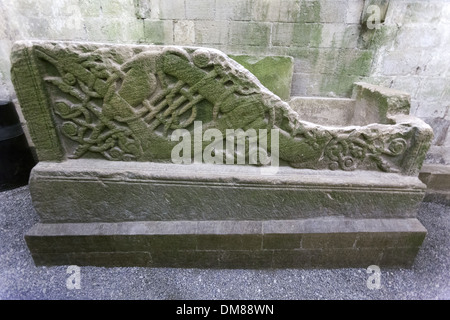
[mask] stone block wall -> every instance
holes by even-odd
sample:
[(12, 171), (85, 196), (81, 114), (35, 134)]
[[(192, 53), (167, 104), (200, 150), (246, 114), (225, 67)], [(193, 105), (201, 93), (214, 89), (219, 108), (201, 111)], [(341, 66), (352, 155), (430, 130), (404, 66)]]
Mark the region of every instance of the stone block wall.
[(385, 24), (382, 28), (385, 37), (376, 48), (377, 52), (371, 73), (370, 82), (406, 91), (411, 95), (411, 113), (424, 120), (433, 128), (435, 134), (433, 145), (428, 154), (427, 162), (450, 165), (450, 23), (450, 1), (391, 1), (387, 12)]
[[(230, 54), (265, 55), (288, 55), (294, 57), (295, 63), (291, 94), (302, 96), (350, 97), (353, 82), (364, 81), (406, 91), (411, 94), (412, 103), (411, 112), (429, 123), (435, 130), (434, 145), (429, 154), (428, 162), (450, 164), (450, 78), (450, 2), (443, 0), (208, 0), (0, 0), (0, 98), (9, 99), (15, 96), (10, 79), (10, 66), (9, 55), (13, 41), (25, 39), (38, 39), (190, 45), (213, 47)], [(377, 29), (370, 29), (361, 22), (361, 17), (367, 14), (368, 4), (380, 5), (383, 17)]]

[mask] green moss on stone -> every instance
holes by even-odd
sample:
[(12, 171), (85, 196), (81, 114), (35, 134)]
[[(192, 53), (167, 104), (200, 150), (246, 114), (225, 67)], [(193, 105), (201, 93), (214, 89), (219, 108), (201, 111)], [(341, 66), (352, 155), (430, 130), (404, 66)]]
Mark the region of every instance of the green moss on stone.
[(345, 72), (348, 74), (362, 76), (368, 76), (370, 72), (372, 62), (373, 58), (373, 52), (371, 51), (361, 51), (360, 53), (359, 51), (357, 57), (346, 66), (346, 68)]
[(310, 35), (309, 47), (319, 47), (322, 41), (322, 32), (323, 24), (311, 24)]
[(271, 29), (270, 24), (266, 23), (252, 22), (232, 22), (230, 26), (230, 45), (258, 46), (267, 48), (269, 44), (270, 40), (270, 35)]
[(144, 37), (145, 41), (156, 44), (164, 44), (165, 42), (164, 21), (160, 20), (161, 21), (150, 21), (144, 20), (144, 28), (143, 26), (144, 32)]
[(322, 38), (322, 30), (323, 24), (313, 23), (301, 23), (297, 24), (294, 24), (293, 30), (292, 43), (297, 46), (304, 47), (317, 47), (321, 44)]
[(352, 92), (353, 83), (360, 80), (361, 77), (370, 75), (373, 57), (373, 52), (367, 50), (361, 51), (357, 50), (352, 53), (346, 50), (343, 51), (340, 51), (337, 57), (337, 67), (334, 71), (334, 74), (328, 77), (324, 77), (321, 84), (321, 92), (328, 93), (332, 93), (339, 96), (349, 97)]
[(319, 22), (320, 20), (320, 16), (321, 6), (320, 1), (302, 1), (300, 7), (299, 21), (302, 22)]
[(258, 78), (263, 85), (284, 100), (290, 99), (290, 91), (293, 72), (293, 58), (286, 56), (276, 56), (258, 57), (246, 55), (229, 56), (246, 68)]

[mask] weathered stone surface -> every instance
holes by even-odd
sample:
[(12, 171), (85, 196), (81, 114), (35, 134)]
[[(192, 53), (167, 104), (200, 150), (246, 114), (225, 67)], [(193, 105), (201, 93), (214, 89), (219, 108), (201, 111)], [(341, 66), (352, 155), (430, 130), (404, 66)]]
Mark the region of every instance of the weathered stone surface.
[(310, 97), (292, 97), (288, 102), (293, 110), (302, 115), (302, 118), (308, 121), (322, 125), (335, 126), (365, 125), (369, 123), (365, 121), (363, 123), (358, 123), (353, 118), (355, 110), (356, 100), (345, 98), (332, 98)]
[(422, 182), (426, 184), (429, 189), (445, 191), (450, 192), (450, 168), (445, 165), (431, 164), (427, 164), (422, 167), (421, 173), (419, 177)]
[(283, 233), (281, 234), (265, 234), (263, 238), (262, 245), (262, 249), (300, 249), (301, 246), (302, 236), (301, 234)]
[[(352, 98), (297, 97), (292, 97), (288, 102), (292, 109), (302, 116), (303, 120), (326, 126), (365, 126), (375, 123), (389, 124), (397, 122), (396, 116), (404, 117), (410, 113), (410, 95), (404, 92), (367, 83), (357, 82), (354, 86)], [(445, 127), (446, 123), (444, 119), (443, 121), (430, 121), (430, 126), (442, 131), (438, 126)], [(438, 139), (443, 142), (443, 137), (439, 136), (434, 139), (435, 143)]]
[[(155, 161), (169, 161), (173, 147), (178, 143), (169, 139), (175, 129), (185, 129), (193, 133), (195, 120), (203, 122), (202, 132), (212, 128), (219, 130), (225, 136), (226, 129), (276, 129), (280, 131), (279, 158), (294, 167), (301, 168), (354, 170), (358, 169), (397, 172), (408, 175), (417, 175), (433, 134), (428, 125), (413, 117), (395, 115), (388, 118), (387, 109), (379, 109), (380, 122), (361, 127), (330, 128), (304, 121), (288, 104), (268, 90), (247, 70), (217, 50), (203, 48), (109, 45), (55, 42), (20, 42), (15, 45), (12, 55), (12, 74), (21, 106), (30, 127), (30, 133), (35, 143), (40, 160), (61, 160), (65, 158), (104, 158), (110, 160)], [(404, 111), (406, 107), (392, 94), (389, 99), (389, 115)], [(237, 157), (236, 153), (227, 155), (225, 151), (223, 157)]]
[(408, 115), (410, 111), (410, 97), (407, 93), (397, 90), (360, 82), (354, 83), (353, 93), (353, 97), (357, 102), (356, 110), (364, 112), (359, 116), (366, 121), (368, 119), (375, 123), (391, 123), (395, 120), (391, 118), (396, 115)]
[[(186, 221), (165, 223), (153, 222), (92, 223), (37, 224), (26, 234), (26, 241), (33, 253), (33, 257), (37, 265), (69, 264), (103, 266), (124, 266), (216, 268), (271, 268), (366, 267), (371, 264), (383, 266), (400, 266), (407, 267), (411, 265), (425, 235), (426, 231), (417, 219), (360, 219), (330, 218), (325, 223), (320, 219), (269, 221), (237, 221), (231, 224), (227, 221), (212, 222), (204, 221), (194, 223)], [(207, 236), (201, 232), (206, 227), (218, 231)], [(299, 228), (286, 232), (284, 225), (293, 225)], [(179, 240), (184, 238), (187, 240), (188, 246)], [(248, 230), (244, 236), (238, 231)], [(339, 230), (331, 234), (330, 230)], [(277, 238), (281, 245), (277, 245)]]
[(231, 58), (236, 61), (247, 69), (258, 78), (259, 81), (267, 88), (284, 100), (288, 100), (290, 97), (291, 85), (294, 67), (294, 58), (286, 56), (272, 56), (260, 57), (245, 55), (230, 55)]
[[(296, 219), (337, 216), (374, 218), (415, 217), (418, 206), (424, 195), (425, 187), (417, 178), (393, 174), (355, 171), (351, 172), (302, 170), (282, 166), (276, 175), (262, 175), (258, 167), (251, 166), (200, 164), (191, 165), (133, 162), (112, 162), (105, 166), (105, 160), (79, 159), (59, 163), (41, 162), (33, 169), (30, 181), (30, 190), (34, 205), (42, 221), (47, 223), (74, 222), (173, 220), (248, 220), (271, 219)], [(238, 232), (245, 234), (245, 229)]]
[(450, 206), (450, 170), (447, 165), (437, 164), (427, 164), (423, 166), (419, 175), (419, 179), (425, 184), (427, 185), (427, 192), (424, 198), (424, 201), (442, 203)]

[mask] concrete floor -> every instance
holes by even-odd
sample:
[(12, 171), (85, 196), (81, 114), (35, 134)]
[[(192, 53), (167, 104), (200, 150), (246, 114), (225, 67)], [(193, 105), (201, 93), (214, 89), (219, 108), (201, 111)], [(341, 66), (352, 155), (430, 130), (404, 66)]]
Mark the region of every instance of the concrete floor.
[(450, 265), (450, 206), (431, 202), (424, 202), (420, 208), (419, 219), (428, 230), (428, 234), (412, 269), (382, 269), (380, 277), (381, 289), (369, 289), (366, 284), (369, 275), (365, 269), (317, 269), (307, 270), (287, 269), (265, 270), (217, 270), (195, 269), (143, 268), (116, 268), (80, 267), (80, 289), (69, 290), (66, 286), (66, 280), (71, 276), (67, 272), (68, 266), (48, 267), (35, 267), (23, 238), (25, 232), (38, 221), (38, 217), (32, 206), (28, 187), (24, 186), (16, 189), (0, 192), (0, 299), (103, 299), (218, 299), (222, 300), (263, 299), (283, 300), (296, 299), (388, 299), (450, 299), (450, 281), (448, 269)]

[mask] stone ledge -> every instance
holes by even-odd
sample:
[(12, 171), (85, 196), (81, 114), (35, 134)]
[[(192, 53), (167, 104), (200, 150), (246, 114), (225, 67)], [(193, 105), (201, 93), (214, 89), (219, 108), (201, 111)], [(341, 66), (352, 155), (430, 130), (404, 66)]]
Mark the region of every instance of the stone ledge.
[(419, 175), (419, 179), (425, 184), (427, 185), (426, 195), (425, 193), (424, 201), (429, 202), (434, 202), (441, 203), (446, 205), (450, 205), (450, 165), (432, 164), (424, 164)]
[(419, 177), (420, 180), (427, 185), (427, 188), (431, 190), (446, 192), (450, 192), (450, 165), (430, 164), (424, 164), (420, 172)]
[[(36, 265), (63, 265), (68, 264), (102, 266), (123, 266), (217, 268), (255, 268), (366, 267), (371, 264), (410, 267), (426, 234), (426, 230), (417, 219), (354, 219), (334, 218), (332, 219), (307, 219), (303, 221), (236, 221), (231, 224), (227, 221), (193, 221), (149, 222), (91, 223), (37, 224), (26, 234), (25, 238)], [(203, 234), (205, 227), (216, 231)], [(287, 224), (294, 227), (289, 231), (284, 229)]]

